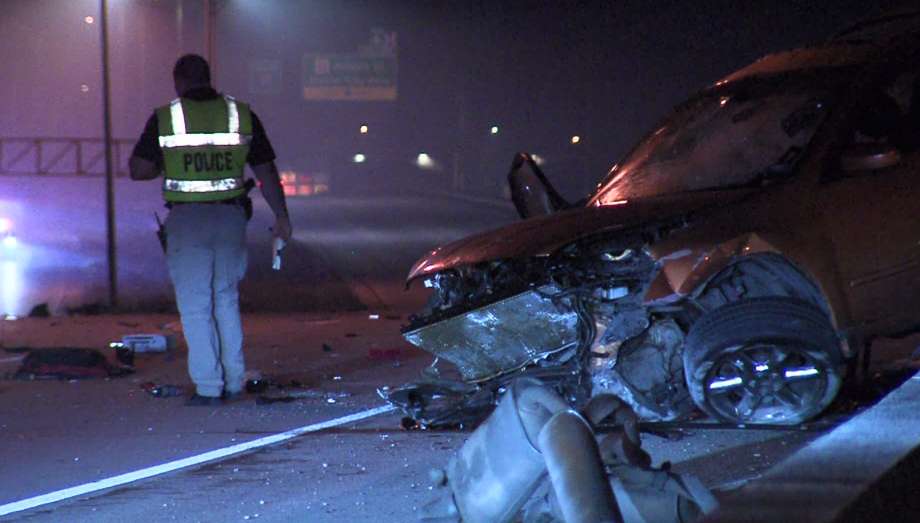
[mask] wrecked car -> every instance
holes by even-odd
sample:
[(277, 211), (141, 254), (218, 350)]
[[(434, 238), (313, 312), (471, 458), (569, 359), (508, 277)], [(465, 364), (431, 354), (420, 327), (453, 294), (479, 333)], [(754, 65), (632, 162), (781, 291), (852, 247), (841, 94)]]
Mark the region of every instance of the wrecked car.
[(434, 366), (423, 380), (383, 394), (423, 426), (447, 423), (492, 403), (512, 379), (526, 375), (554, 384), (572, 404), (606, 392), (620, 397), (644, 420), (667, 421), (685, 418), (698, 409), (719, 421), (741, 424), (799, 424), (819, 414), (834, 400), (843, 380), (873, 338), (908, 333), (920, 326), (920, 85), (916, 65), (920, 48), (918, 12), (853, 27), (821, 46), (770, 55), (722, 79), (676, 108), (598, 183), (595, 191), (580, 203), (565, 202), (529, 153), (516, 154), (509, 175), (513, 201), (523, 220), (500, 229), (471, 236), (433, 250), (412, 266), (407, 282), (431, 288), (431, 301), (403, 330), (406, 340), (453, 366), (459, 378), (448, 381)]

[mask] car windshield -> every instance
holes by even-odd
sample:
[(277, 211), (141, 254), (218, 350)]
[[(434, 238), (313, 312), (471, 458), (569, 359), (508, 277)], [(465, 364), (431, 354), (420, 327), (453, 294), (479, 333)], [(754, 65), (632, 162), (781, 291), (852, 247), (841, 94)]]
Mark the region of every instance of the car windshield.
[(774, 78), (740, 81), (735, 85), (716, 86), (677, 108), (660, 127), (648, 136), (620, 163), (613, 167), (586, 205), (611, 205), (634, 199), (684, 192), (754, 185), (769, 176), (791, 172), (827, 112), (830, 90), (817, 81), (814, 75), (807, 77), (785, 74)]

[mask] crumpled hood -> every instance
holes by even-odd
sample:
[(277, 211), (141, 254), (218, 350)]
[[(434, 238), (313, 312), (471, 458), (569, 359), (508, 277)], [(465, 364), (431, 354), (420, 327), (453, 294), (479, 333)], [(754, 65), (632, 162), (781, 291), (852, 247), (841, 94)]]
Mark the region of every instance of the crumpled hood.
[(751, 193), (752, 189), (723, 191), (707, 191), (650, 198), (601, 207), (582, 207), (521, 221), (501, 228), (473, 235), (437, 248), (418, 260), (409, 272), (407, 282), (451, 268), (495, 260), (522, 257), (548, 256), (567, 244), (581, 238), (603, 232), (607, 233), (670, 218), (716, 204), (722, 205), (736, 201)]

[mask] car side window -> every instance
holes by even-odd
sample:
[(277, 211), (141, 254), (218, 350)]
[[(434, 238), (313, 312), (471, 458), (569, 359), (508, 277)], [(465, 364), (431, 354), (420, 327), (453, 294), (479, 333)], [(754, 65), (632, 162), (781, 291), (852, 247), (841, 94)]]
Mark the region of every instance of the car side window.
[(920, 93), (920, 76), (914, 70), (901, 72), (894, 76), (892, 80), (882, 83), (877, 90), (878, 94), (875, 101), (867, 104), (866, 111), (876, 110), (875, 114), (864, 115), (863, 119), (875, 133), (874, 139), (881, 138), (896, 147), (902, 152), (916, 150), (920, 142)]
[(880, 84), (861, 93), (859, 100), (853, 104), (850, 116), (838, 154), (830, 163), (823, 179), (827, 182), (854, 176), (876, 175), (900, 164), (906, 154), (913, 154), (920, 146), (920, 76), (915, 71), (901, 73)]

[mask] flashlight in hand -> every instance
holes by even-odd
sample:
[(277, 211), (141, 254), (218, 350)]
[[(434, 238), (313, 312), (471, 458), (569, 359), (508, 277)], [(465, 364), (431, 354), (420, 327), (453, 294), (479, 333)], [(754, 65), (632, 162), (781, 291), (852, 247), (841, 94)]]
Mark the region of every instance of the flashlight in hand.
[(284, 248), (286, 244), (284, 240), (278, 237), (274, 237), (272, 245), (272, 269), (277, 271), (281, 269), (281, 255)]

